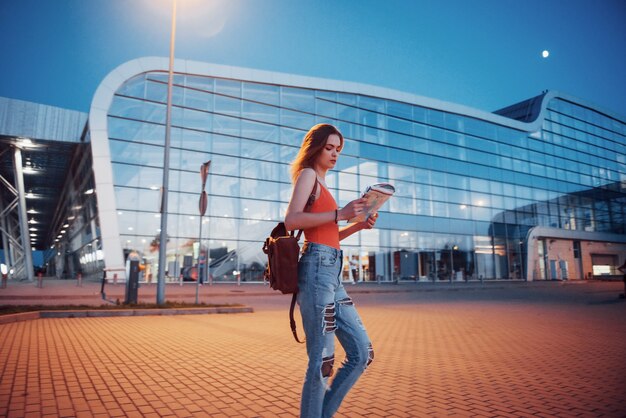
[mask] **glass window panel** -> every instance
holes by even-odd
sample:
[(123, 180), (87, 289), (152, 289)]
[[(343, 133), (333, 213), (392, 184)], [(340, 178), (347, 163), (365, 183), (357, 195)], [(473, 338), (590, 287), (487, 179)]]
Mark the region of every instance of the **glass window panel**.
[(293, 129), (284, 127), (280, 127), (280, 143), (300, 147), (306, 132), (302, 130)]
[[(316, 101), (316, 114), (328, 118), (333, 119), (337, 119), (337, 105), (334, 101), (323, 100), (319, 98)], [(319, 96), (319, 91), (318, 94)]]
[[(170, 191), (176, 191), (192, 193), (200, 193), (201, 187), (201, 179), (199, 173), (199, 166), (198, 168), (198, 172), (171, 170), (169, 178)], [(150, 186), (155, 188), (155, 185), (159, 185), (162, 180), (159, 180), (156, 176)]]
[(419, 186), (412, 182), (408, 182), (404, 181), (390, 179), (392, 183), (395, 187), (396, 191), (394, 196), (401, 196), (405, 197), (414, 198), (421, 197), (419, 190)]
[(182, 125), (186, 128), (196, 129), (206, 131), (210, 131), (212, 128), (212, 115), (207, 112), (190, 109), (183, 109), (183, 118)]
[(212, 160), (211, 168), (211, 172), (215, 174), (219, 174), (235, 176), (239, 176), (239, 169), (240, 159), (226, 156), (218, 155), (213, 155)]
[(241, 157), (259, 159), (257, 160), (271, 161), (275, 160), (278, 153), (278, 148), (277, 144), (264, 142), (244, 139), (240, 139), (241, 147)]
[(201, 91), (194, 89), (185, 89), (184, 94), (183, 102), (185, 107), (191, 108), (199, 110), (209, 111), (213, 111), (214, 98), (213, 94), (208, 93), (205, 91)]
[[(226, 248), (229, 246), (227, 241), (237, 236), (237, 223), (235, 219), (231, 218), (221, 217), (219, 218), (211, 217), (209, 222), (210, 226), (211, 241), (211, 249), (220, 248)], [(229, 244), (232, 248), (234, 242)]]
[(172, 138), (171, 145), (174, 147), (183, 148), (191, 150), (210, 152), (212, 134), (195, 130), (180, 129), (172, 130)]
[(388, 149), (390, 162), (391, 161), (399, 164), (403, 164), (409, 166), (415, 166), (415, 160), (416, 154), (410, 151), (402, 149), (393, 148), (389, 147)]
[(277, 106), (279, 103), (279, 87), (277, 86), (257, 83), (243, 82), (242, 91), (242, 97), (246, 99)]
[(275, 170), (276, 166), (272, 164), (268, 164), (264, 161), (255, 160), (249, 159), (241, 159), (241, 177), (270, 179), (276, 177), (276, 173)]
[(255, 121), (260, 121), (273, 124), (279, 124), (279, 108), (277, 107), (269, 106), (252, 102), (243, 101), (243, 112), (242, 117), (251, 119)]
[(443, 202), (446, 202), (448, 198), (447, 193), (448, 189), (444, 187), (437, 186), (433, 186), (431, 190), (432, 194), (432, 199)]
[[(390, 164), (388, 169), (389, 175), (390, 180), (403, 180), (408, 182), (412, 182), (414, 180), (413, 176), (415, 171), (411, 168), (397, 165)], [(398, 188), (396, 185), (396, 189), (398, 192)]]
[(433, 214), (433, 208), (432, 201), (430, 200), (417, 199), (414, 204), (415, 208), (416, 214), (426, 216), (432, 216)]
[(130, 98), (115, 96), (109, 110), (109, 115), (122, 116), (126, 118), (155, 122), (165, 122), (165, 106), (162, 104), (158, 104)]
[[(196, 152), (192, 152), (175, 148), (170, 151), (170, 169), (176, 169), (192, 171), (198, 171), (201, 165), (214, 157), (210, 153)], [(213, 162), (210, 169), (213, 170)], [(161, 155), (161, 160), (164, 158)]]
[(226, 222), (229, 218), (233, 218), (239, 214), (238, 207), (238, 199), (234, 198), (219, 196), (211, 196), (212, 205), (210, 203), (208, 212), (210, 216), (217, 217)]
[(228, 96), (215, 95), (215, 113), (223, 114), (240, 117), (241, 112), (242, 101), (238, 98), (226, 97)]
[(115, 187), (116, 203), (119, 210), (134, 210), (155, 211), (159, 211), (159, 202), (160, 190), (140, 189), (119, 187)]
[(241, 123), (240, 119), (234, 117), (230, 117), (219, 115), (214, 115), (213, 129), (215, 133), (234, 136), (239, 138), (240, 134), (240, 129)]
[(385, 161), (389, 161), (388, 152), (388, 147), (373, 144), (364, 142), (360, 144), (361, 157), (370, 159), (374, 160)]
[(165, 127), (161, 125), (121, 119), (114, 117), (108, 117), (108, 130), (110, 138), (122, 139), (139, 142), (153, 143), (163, 145), (165, 136)]
[[(366, 176), (370, 176), (375, 178), (378, 177), (378, 167), (379, 163), (375, 161), (361, 160), (361, 161), (358, 167), (358, 171), (361, 175)], [(345, 167), (342, 171), (355, 173), (355, 167)]]
[(163, 147), (144, 144), (140, 144), (113, 140), (109, 140), (112, 162), (119, 162), (133, 164), (158, 166), (162, 166), (163, 162)]
[(235, 156), (239, 156), (239, 148), (240, 144), (237, 139), (229, 136), (213, 135), (211, 141), (214, 154), (221, 154)]
[(472, 191), (481, 192), (488, 192), (490, 191), (490, 187), (489, 181), (482, 179), (474, 178), (470, 178), (470, 187)]
[(297, 109), (302, 112), (315, 113), (315, 98), (314, 91), (310, 90), (288, 87), (281, 87), (281, 105), (286, 108), (293, 109)]
[(448, 200), (453, 203), (464, 204), (466, 205), (470, 203), (470, 195), (469, 191), (465, 190), (450, 188), (448, 191)]
[(159, 82), (152, 79), (151, 75), (144, 86), (145, 91), (141, 95), (135, 97), (144, 97), (149, 100), (162, 103), (166, 103), (167, 99), (167, 82)]
[[(276, 219), (278, 215), (278, 206), (276, 202), (270, 201), (265, 201), (246, 199), (241, 199), (241, 208), (242, 212), (240, 216), (243, 218), (256, 219), (263, 219), (267, 220)], [(250, 238), (255, 235), (252, 231), (247, 229), (245, 234)], [(252, 226), (252, 224), (248, 224), (248, 226)]]
[(239, 189), (240, 181), (237, 177), (233, 177), (211, 174), (208, 180), (209, 184), (207, 188), (211, 195), (235, 196), (239, 195), (240, 191)]
[(428, 123), (431, 125), (439, 127), (445, 127), (444, 118), (444, 113), (440, 111), (431, 109), (427, 111), (428, 113)]
[(476, 206), (471, 207), (472, 213), (472, 218), (473, 220), (484, 221), (491, 221), (492, 219), (492, 210), (488, 208), (484, 207)]
[[(280, 114), (280, 124), (290, 128), (299, 129), (307, 131), (315, 124), (315, 116), (312, 114), (307, 114), (294, 111), (286, 109), (281, 109)], [(302, 138), (305, 137), (303, 133)], [(301, 138), (300, 144), (302, 140)]]
[(353, 122), (355, 123), (359, 121), (357, 109), (351, 106), (341, 104), (337, 104), (337, 119), (348, 122)]
[(118, 164), (114, 163), (113, 165), (114, 184), (121, 186), (129, 186), (147, 188), (160, 188), (162, 181), (162, 169), (147, 167), (140, 167), (132, 165)]
[(449, 211), (450, 217), (454, 218), (465, 219), (470, 219), (471, 210), (469, 208), (466, 204), (450, 204), (449, 207)]
[(124, 83), (115, 93), (118, 94), (136, 97), (141, 98), (144, 96), (145, 82), (146, 78), (146, 74), (141, 74), (132, 78)]
[(246, 179), (242, 178), (240, 181), (240, 196), (244, 197), (268, 200), (275, 201), (279, 201), (279, 187), (275, 182), (252, 179)]
[(394, 213), (398, 213), (415, 214), (416, 212), (415, 207), (415, 203), (414, 199), (397, 196), (393, 195), (395, 196), (391, 199), (390, 199), (381, 207), (380, 211), (389, 211)]
[(359, 191), (358, 176), (354, 174), (341, 171), (338, 176), (338, 182), (341, 189), (344, 190), (351, 191), (352, 196), (348, 202), (344, 202), (347, 204), (350, 201), (357, 198), (353, 192), (355, 191)]
[(209, 91), (213, 91), (214, 87), (214, 79), (210, 77), (195, 76), (187, 75), (185, 78), (185, 85), (189, 87)]
[(387, 117), (387, 126), (389, 130), (399, 133), (407, 135), (412, 135), (412, 126), (411, 122), (405, 119), (400, 119), (392, 117)]
[(422, 107), (417, 106), (413, 106), (413, 120), (417, 122), (427, 123), (427, 118), (428, 110)]
[(232, 96), (237, 98), (241, 97), (241, 87), (242, 85), (241, 81), (221, 79), (215, 79), (215, 92), (225, 95)]
[(408, 104), (391, 100), (386, 102), (387, 110), (386, 110), (388, 114), (399, 117), (405, 119), (409, 119), (409, 120), (413, 118), (412, 106)]

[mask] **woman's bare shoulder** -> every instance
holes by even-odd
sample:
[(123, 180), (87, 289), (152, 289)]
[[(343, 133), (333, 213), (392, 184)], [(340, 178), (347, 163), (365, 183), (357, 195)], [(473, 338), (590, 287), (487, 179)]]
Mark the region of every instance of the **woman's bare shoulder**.
[(300, 175), (311, 176), (316, 176), (316, 173), (314, 169), (309, 167), (308, 167), (301, 169)]
[(303, 168), (300, 172), (298, 176), (297, 183), (303, 184), (302, 183), (306, 184), (310, 183), (313, 184), (317, 175), (314, 169), (310, 168)]

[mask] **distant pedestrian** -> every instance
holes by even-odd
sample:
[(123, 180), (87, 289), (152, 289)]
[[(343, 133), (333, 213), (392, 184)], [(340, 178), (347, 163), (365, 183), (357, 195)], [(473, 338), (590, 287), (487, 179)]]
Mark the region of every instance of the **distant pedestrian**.
[[(304, 229), (305, 241), (298, 267), (298, 301), (302, 317), (309, 360), (302, 391), (300, 416), (310, 418), (330, 417), (334, 415), (346, 395), (374, 358), (371, 341), (351, 299), (341, 281), (343, 254), (340, 248), (340, 241), (361, 230), (373, 228), (378, 214), (374, 214), (366, 220), (339, 228), (338, 221), (351, 219), (363, 212), (365, 199), (360, 198), (352, 201), (342, 208), (338, 207), (326, 184), (326, 175), (329, 170), (334, 169), (344, 144), (343, 136), (333, 125), (319, 124), (309, 130), (292, 165), (293, 193), (286, 213), (285, 224), (288, 230)], [(329, 380), (333, 373), (335, 335), (346, 352), (346, 359), (329, 386)], [(309, 212), (303, 212), (312, 190), (316, 190), (316, 197)]]

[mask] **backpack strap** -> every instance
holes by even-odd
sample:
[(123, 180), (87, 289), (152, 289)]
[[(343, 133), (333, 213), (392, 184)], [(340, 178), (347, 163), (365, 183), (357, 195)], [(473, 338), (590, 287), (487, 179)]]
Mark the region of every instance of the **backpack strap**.
[[(298, 291), (293, 293), (289, 312), (289, 317), (291, 330), (295, 340), (299, 343), (303, 343), (306, 341), (301, 341), (297, 335), (296, 324), (294, 317), (295, 303), (296, 305)], [(304, 212), (307, 212), (315, 201), (318, 184), (319, 181), (316, 177), (316, 182), (307, 202), (304, 209)], [(296, 239), (299, 241), (301, 235), (304, 230), (300, 229), (297, 235)], [(293, 236), (293, 230), (292, 233)]]
[(296, 323), (294, 317), (294, 311), (297, 298), (297, 294), (298, 292), (293, 293), (293, 294), (290, 306), (289, 314), (291, 331), (296, 341), (301, 344), (305, 342), (306, 341), (301, 341), (298, 337), (296, 327)]
[[(318, 186), (319, 181), (316, 176), (316, 180), (314, 186), (305, 206), (303, 211), (307, 213), (313, 204), (316, 198), (316, 194)], [(299, 242), (303, 229), (300, 229), (297, 234), (296, 238)], [(295, 231), (292, 231), (292, 236), (294, 232)]]

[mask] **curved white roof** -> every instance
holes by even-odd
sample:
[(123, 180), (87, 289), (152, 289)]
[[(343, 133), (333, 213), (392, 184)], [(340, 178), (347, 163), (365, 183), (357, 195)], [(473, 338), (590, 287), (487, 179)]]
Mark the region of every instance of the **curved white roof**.
[[(366, 84), (296, 75), (186, 60), (176, 59), (174, 65), (174, 72), (203, 76), (207, 76), (296, 87), (325, 90), (365, 95), (398, 101), (468, 116), (524, 131), (535, 132), (541, 128), (548, 102), (557, 97), (592, 108), (618, 120), (623, 120), (619, 116), (575, 97), (555, 91), (548, 91), (542, 100), (540, 113), (534, 121), (524, 122), (463, 105), (448, 102), (391, 89)], [(124, 82), (137, 75), (151, 71), (169, 71), (169, 59), (165, 57), (143, 57), (124, 63), (107, 75), (98, 88), (92, 102), (90, 114), (90, 124), (93, 128), (103, 122), (102, 116), (98, 111), (107, 111), (115, 92)]]

